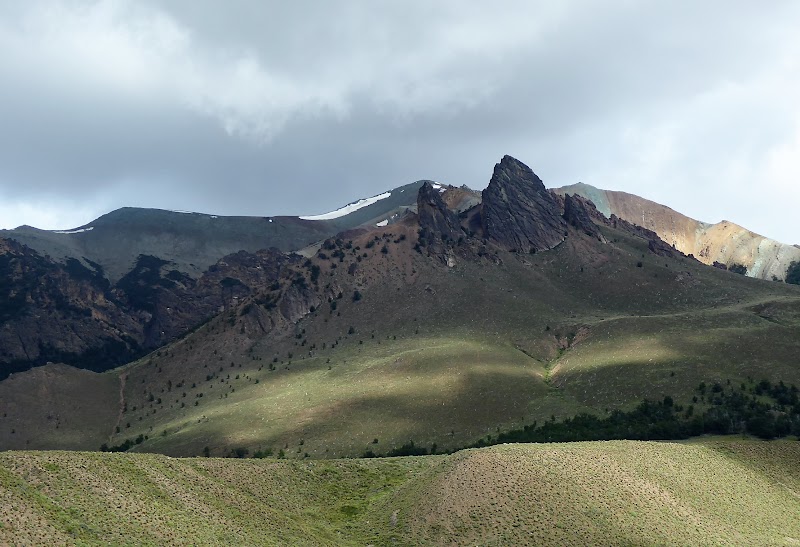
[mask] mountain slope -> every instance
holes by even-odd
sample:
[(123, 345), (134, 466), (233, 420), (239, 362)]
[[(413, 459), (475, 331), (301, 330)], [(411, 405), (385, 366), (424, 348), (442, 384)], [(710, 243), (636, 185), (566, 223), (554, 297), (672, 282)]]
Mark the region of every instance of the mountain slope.
[(12, 240), (0, 240), (0, 292), (6, 296), (0, 305), (0, 380), (12, 373), (50, 362), (60, 362), (81, 368), (102, 371), (125, 363), (172, 340), (252, 293), (258, 287), (267, 286), (276, 280), (284, 265), (300, 259), (272, 249), (251, 253), (242, 251), (224, 257), (196, 279), (177, 271), (173, 264), (153, 256), (141, 255), (132, 270), (112, 286), (103, 275), (101, 266), (94, 264), (91, 270), (75, 259), (68, 258), (65, 265), (43, 256)]
[(288, 260), (277, 251), (297, 250), (335, 234), (364, 225), (389, 224), (416, 207), (416, 192), (424, 181), (419, 181), (325, 214), (323, 219), (288, 217), (232, 217), (132, 208), (116, 210), (79, 229), (63, 231), (44, 231), (28, 227), (0, 231), (0, 315), (0, 380), (9, 374), (53, 361), (99, 371), (118, 366), (170, 341), (249, 294), (254, 285), (264, 286), (273, 282), (282, 262)]
[[(165, 348), (111, 373), (125, 380), (121, 400), (107, 411), (117, 420), (108, 434), (85, 440), (87, 450), (142, 437), (133, 449), (174, 455), (227, 454), (234, 448), (285, 450), (290, 458), (356, 456), (369, 450), (383, 454), (412, 440), (419, 446), (452, 450), (499, 431), (586, 411), (601, 415), (614, 408), (629, 408), (646, 397), (659, 400), (668, 394), (687, 406), (700, 382), (739, 383), (761, 378), (800, 384), (796, 358), (800, 329), (800, 287), (757, 280), (712, 268), (681, 255), (646, 231), (621, 221), (603, 223), (587, 202), (572, 202), (565, 231), (557, 225), (553, 234), (566, 239), (551, 251), (515, 253), (480, 230), (481, 205), (460, 214), (462, 235), (455, 237), (452, 214), (446, 211), (447, 191), (437, 200), (426, 187), (420, 193), (420, 216), (410, 215), (394, 224), (327, 241), (312, 258), (287, 264), (274, 284), (260, 287), (202, 327)], [(54, 449), (68, 429), (14, 428), (24, 417), (10, 411), (0, 424), (0, 446), (19, 448), (36, 445), (44, 433)], [(0, 384), (0, 410), (17, 396), (4, 382)]]
[(674, 246), (683, 253), (693, 255), (703, 263), (711, 265), (716, 262), (723, 265), (741, 264), (747, 268), (747, 275), (762, 279), (784, 279), (788, 268), (792, 261), (800, 261), (800, 250), (795, 246), (784, 244), (756, 234), (732, 222), (722, 221), (716, 224), (709, 224), (690, 218), (662, 205), (625, 192), (602, 190), (586, 184), (579, 183), (555, 189), (560, 195), (576, 194), (591, 200), (600, 212), (607, 217), (615, 216), (653, 231), (668, 244)]
[(617, 441), (611, 442), (538, 445), (507, 445), (435, 457), (291, 462), (275, 460), (175, 459), (154, 455), (11, 452), (0, 454), (0, 535), (1, 543), (190, 543), (195, 544), (338, 545), (501, 544), (505, 545), (640, 544), (697, 545), (701, 544), (792, 545), (800, 541), (800, 482), (795, 471), (800, 455), (800, 442), (759, 443), (735, 441), (682, 444)]

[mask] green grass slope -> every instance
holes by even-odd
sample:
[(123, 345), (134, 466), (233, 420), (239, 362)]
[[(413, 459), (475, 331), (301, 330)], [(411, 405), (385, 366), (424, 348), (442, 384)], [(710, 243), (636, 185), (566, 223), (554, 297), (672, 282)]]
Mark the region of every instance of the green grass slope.
[(617, 441), (609, 442), (537, 445), (506, 445), (443, 456), (365, 460), (301, 461), (208, 459), (174, 459), (158, 455), (49, 452), (7, 452), (0, 455), (0, 544), (109, 544), (418, 545), (520, 545), (659, 544), (682, 545), (794, 545), (800, 542), (800, 482), (795, 471), (800, 455), (800, 443), (736, 441), (681, 444)]

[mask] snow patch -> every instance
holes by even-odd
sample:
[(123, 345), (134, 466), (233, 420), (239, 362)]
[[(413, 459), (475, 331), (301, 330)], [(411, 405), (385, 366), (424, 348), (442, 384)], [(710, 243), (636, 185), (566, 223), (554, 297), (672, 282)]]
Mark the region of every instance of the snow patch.
[(210, 218), (213, 219), (217, 219), (218, 217), (219, 216), (211, 215), (210, 214)]
[(443, 186), (437, 183), (433, 183), (432, 186), (435, 189), (441, 189), (442, 187)]
[(388, 219), (384, 219), (384, 220), (376, 224), (377, 227), (384, 227), (388, 225)]
[(55, 230), (52, 231), (52, 233), (63, 234), (74, 234), (86, 232), (90, 231), (94, 229), (94, 227), (87, 227), (89, 228), (84, 228), (80, 229), (63, 231)]
[(273, 223), (273, 219), (268, 219), (269, 224), (270, 223)]
[(329, 220), (339, 218), (356, 211), (362, 208), (373, 204), (380, 200), (385, 199), (391, 196), (391, 192), (387, 192), (373, 197), (359, 200), (334, 211), (318, 215), (306, 216), (300, 216), (299, 218), (303, 220)]
[(184, 214), (193, 214), (193, 212), (192, 211), (180, 210), (169, 210), (170, 212)]

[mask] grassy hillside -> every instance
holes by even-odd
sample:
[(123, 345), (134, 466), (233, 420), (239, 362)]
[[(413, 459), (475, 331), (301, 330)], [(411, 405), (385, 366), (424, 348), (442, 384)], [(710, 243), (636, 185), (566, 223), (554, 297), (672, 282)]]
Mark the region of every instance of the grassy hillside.
[[(219, 320), (162, 353), (125, 369), (127, 412), (115, 444), (141, 434), (149, 437), (140, 448), (175, 455), (200, 455), (207, 445), (216, 456), (235, 448), (285, 450), (288, 457), (360, 455), (368, 449), (382, 454), (411, 440), (428, 448), (435, 443), (440, 450), (463, 446), (489, 434), (552, 417), (563, 418), (585, 411), (603, 415), (609, 409), (631, 407), (646, 397), (659, 399), (671, 394), (680, 403), (689, 403), (698, 384), (766, 378), (800, 384), (796, 342), (800, 337), (800, 291), (784, 285), (754, 280), (709, 268), (690, 260), (674, 261), (648, 254), (639, 241), (608, 232), (619, 241), (608, 246), (576, 238), (554, 251), (535, 255), (502, 255), (502, 265), (462, 260), (450, 269), (412, 251), (410, 243), (389, 241), (386, 256), (373, 247), (370, 260), (359, 263), (361, 283), (351, 281), (337, 268), (329, 279), (347, 295), (303, 318), (284, 339), (268, 336), (249, 339), (247, 316)], [(358, 286), (361, 298), (354, 302), (347, 284)]]
[(800, 443), (735, 441), (682, 444), (617, 441), (611, 442), (535, 445), (506, 445), (443, 456), (365, 460), (285, 461), (272, 460), (174, 459), (158, 455), (49, 452), (7, 452), (0, 455), (0, 543), (231, 544), (300, 545), (551, 544), (794, 545), (800, 542), (800, 484), (796, 472)]
[(67, 450), (95, 449), (98, 441), (109, 437), (117, 421), (119, 412), (120, 388), (119, 380), (115, 374), (100, 374), (63, 365), (51, 364), (18, 374), (0, 383), (0, 426), (2, 430), (0, 449), (18, 448), (36, 450), (57, 447)]
[[(677, 404), (690, 403), (700, 382), (742, 383), (750, 378), (799, 384), (800, 288), (747, 278), (684, 259), (663, 258), (648, 252), (647, 242), (605, 227), (606, 244), (575, 233), (554, 251), (528, 255), (505, 253), (484, 257), (453, 254), (453, 266), (414, 250), (415, 226), (399, 224), (354, 238), (349, 250), (343, 242), (341, 259), (318, 255), (300, 272), (311, 287), (313, 266), (319, 266), (313, 310), (295, 324), (271, 327), (270, 299), (259, 296), (220, 316), (183, 339), (109, 375), (108, 386), (123, 386), (121, 399), (95, 404), (94, 411), (112, 418), (105, 433), (84, 436), (81, 448), (92, 450), (140, 438), (132, 450), (181, 456), (229, 454), (232, 449), (284, 451), (288, 458), (358, 456), (367, 451), (383, 454), (412, 440), (419, 446), (451, 449), (466, 446), (485, 436), (538, 421), (589, 412), (602, 416), (614, 408), (631, 408), (644, 398), (674, 397)], [(74, 434), (45, 422), (18, 427), (20, 406), (10, 409), (16, 393), (9, 389), (0, 406), (0, 447), (26, 449), (46, 432), (50, 448), (60, 447), (59, 435)]]

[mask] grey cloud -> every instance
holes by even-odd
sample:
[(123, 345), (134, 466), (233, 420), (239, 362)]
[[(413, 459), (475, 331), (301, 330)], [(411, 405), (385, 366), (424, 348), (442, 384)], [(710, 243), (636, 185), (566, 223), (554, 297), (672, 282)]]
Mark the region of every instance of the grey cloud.
[[(518, 2), (465, 5), (461, 2), (339, 3), (234, 2), (54, 2), (0, 6), (0, 45), (14, 45), (14, 54), (0, 61), (0, 219), (1, 227), (20, 222), (13, 206), (43, 200), (87, 203), (80, 213), (127, 205), (190, 209), (227, 214), (320, 213), (353, 199), (425, 177), (482, 189), (494, 164), (505, 152), (521, 158), (552, 186), (580, 181), (650, 197), (701, 219), (715, 221), (725, 217), (790, 243), (800, 239), (775, 213), (800, 195), (791, 182), (800, 176), (800, 159), (793, 161), (793, 150), (800, 150), (800, 115), (795, 102), (800, 83), (791, 63), (800, 49), (794, 30), (800, 21), (800, 9), (794, 2), (775, 2), (766, 7), (743, 2)], [(61, 14), (62, 25), (47, 21), (46, 13)], [(765, 199), (779, 192), (785, 199)]]

